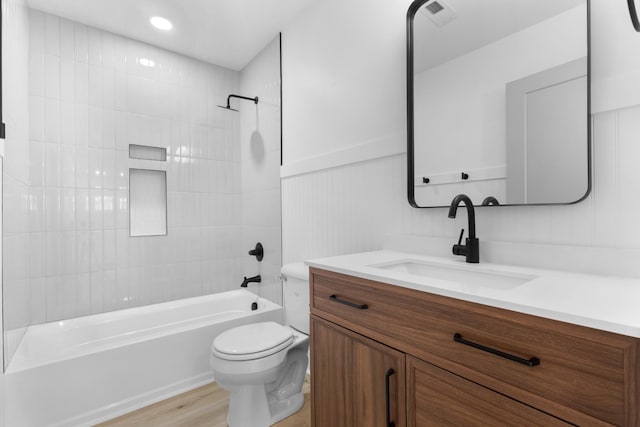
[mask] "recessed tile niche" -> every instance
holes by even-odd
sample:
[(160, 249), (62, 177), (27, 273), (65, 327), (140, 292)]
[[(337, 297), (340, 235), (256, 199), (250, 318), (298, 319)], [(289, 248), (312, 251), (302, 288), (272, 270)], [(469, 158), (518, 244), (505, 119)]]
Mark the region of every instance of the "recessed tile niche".
[(130, 236), (155, 236), (167, 234), (167, 186), (166, 171), (159, 170), (139, 169), (129, 169), (130, 211)]
[(133, 159), (137, 159), (159, 161), (167, 161), (167, 149), (163, 147), (157, 147), (133, 144), (129, 144), (129, 158)]

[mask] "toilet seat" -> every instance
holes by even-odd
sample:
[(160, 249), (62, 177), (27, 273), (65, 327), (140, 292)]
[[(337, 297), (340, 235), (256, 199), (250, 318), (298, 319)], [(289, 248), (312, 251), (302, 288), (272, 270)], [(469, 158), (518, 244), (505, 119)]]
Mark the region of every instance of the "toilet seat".
[(267, 357), (280, 351), (290, 346), (294, 339), (293, 332), (291, 329), (280, 325), (274, 322), (262, 322), (253, 324), (245, 325), (233, 328), (220, 334), (214, 341), (212, 347), (212, 353), (221, 359), (233, 361), (240, 361), (253, 360)]

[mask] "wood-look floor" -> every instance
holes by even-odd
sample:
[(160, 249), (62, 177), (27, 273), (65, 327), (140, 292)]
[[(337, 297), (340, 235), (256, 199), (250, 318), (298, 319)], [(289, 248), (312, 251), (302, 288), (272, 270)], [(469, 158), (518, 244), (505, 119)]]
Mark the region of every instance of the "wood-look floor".
[[(212, 383), (130, 413), (98, 425), (98, 427), (227, 427), (226, 421), (229, 393), (220, 387), (216, 383)], [(310, 392), (309, 378), (305, 378), (303, 389), (305, 401), (304, 406), (300, 411), (275, 425), (279, 427), (310, 427), (310, 404), (309, 400)]]

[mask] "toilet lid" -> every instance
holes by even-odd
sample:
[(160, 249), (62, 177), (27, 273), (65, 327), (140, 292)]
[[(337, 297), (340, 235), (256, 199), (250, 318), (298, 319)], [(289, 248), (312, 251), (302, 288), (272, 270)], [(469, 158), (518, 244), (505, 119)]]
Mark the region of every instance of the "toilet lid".
[(293, 331), (289, 328), (280, 325), (274, 322), (262, 322), (236, 327), (222, 333), (213, 341), (213, 350), (221, 357), (230, 360), (249, 360), (268, 356), (290, 345), (293, 340)]

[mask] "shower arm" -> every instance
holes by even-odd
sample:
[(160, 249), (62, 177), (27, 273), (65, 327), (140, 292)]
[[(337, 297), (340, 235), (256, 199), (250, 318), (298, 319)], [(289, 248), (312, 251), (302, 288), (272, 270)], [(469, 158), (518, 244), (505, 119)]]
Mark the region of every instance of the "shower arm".
[(256, 104), (258, 104), (259, 99), (257, 96), (254, 98), (242, 96), (238, 95), (230, 94), (227, 99), (227, 107), (225, 108), (230, 108), (230, 99), (232, 98), (236, 98), (248, 100), (252, 101)]

